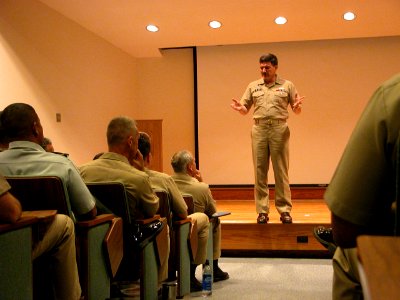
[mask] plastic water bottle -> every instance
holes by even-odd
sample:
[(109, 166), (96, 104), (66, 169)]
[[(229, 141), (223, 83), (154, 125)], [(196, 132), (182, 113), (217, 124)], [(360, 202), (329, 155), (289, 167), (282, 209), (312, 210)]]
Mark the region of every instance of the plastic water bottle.
[(212, 271), (208, 261), (207, 259), (203, 268), (202, 281), (202, 295), (203, 297), (207, 297), (212, 294)]

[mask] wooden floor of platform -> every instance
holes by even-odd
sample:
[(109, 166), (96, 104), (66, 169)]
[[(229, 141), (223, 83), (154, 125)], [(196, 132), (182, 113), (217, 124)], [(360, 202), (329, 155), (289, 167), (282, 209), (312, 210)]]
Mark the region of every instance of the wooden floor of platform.
[(293, 224), (282, 224), (280, 221), (280, 216), (275, 208), (273, 199), (270, 203), (270, 211), (268, 224), (257, 224), (254, 200), (217, 200), (217, 205), (218, 211), (230, 211), (231, 215), (221, 217), (222, 231), (221, 243), (222, 253), (227, 255), (231, 254), (250, 255), (253, 253), (269, 255), (272, 253), (284, 253), (293, 255), (300, 254), (303, 256), (309, 254), (312, 256), (318, 255), (325, 256), (329, 254), (325, 248), (317, 241), (313, 235), (313, 228), (319, 225), (330, 226), (331, 221), (330, 212), (323, 199), (299, 199), (292, 200), (293, 204), (291, 215), (293, 219)]

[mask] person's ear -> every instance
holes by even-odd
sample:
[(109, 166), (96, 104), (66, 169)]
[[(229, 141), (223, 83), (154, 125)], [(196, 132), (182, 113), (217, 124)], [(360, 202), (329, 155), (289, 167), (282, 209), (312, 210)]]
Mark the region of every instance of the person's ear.
[(32, 132), (33, 136), (37, 137), (41, 134), (40, 133), (37, 122), (33, 122), (32, 128)]
[(131, 148), (133, 144), (133, 137), (131, 136), (129, 136), (127, 142), (129, 147)]

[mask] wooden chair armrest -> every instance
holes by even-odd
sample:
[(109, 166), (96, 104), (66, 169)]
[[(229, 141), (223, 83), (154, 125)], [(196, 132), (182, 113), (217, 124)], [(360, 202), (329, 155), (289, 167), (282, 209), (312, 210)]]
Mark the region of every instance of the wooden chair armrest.
[(198, 233), (197, 220), (192, 219), (191, 222), (190, 230), (188, 240), (189, 238), (189, 243), (192, 257), (192, 261), (194, 260), (197, 254), (198, 246)]
[(141, 225), (143, 225), (154, 222), (155, 221), (160, 219), (161, 217), (158, 215), (156, 215), (150, 218), (142, 219), (140, 219), (136, 220), (135, 222)]
[(156, 242), (159, 260), (159, 264), (167, 259), (169, 251), (168, 247), (169, 241), (169, 236), (167, 223), (167, 219), (165, 218), (160, 218), (160, 219), (164, 224), (164, 226), (162, 230), (156, 237)]
[(79, 221), (75, 225), (81, 228), (88, 228), (96, 226), (103, 223), (109, 222), (115, 218), (116, 217), (112, 214), (104, 214), (96, 216), (94, 219), (91, 220)]
[(51, 219), (54, 218), (57, 213), (57, 210), (36, 210), (34, 211), (23, 211), (22, 213), (22, 217), (35, 217), (40, 221), (46, 221)]
[(107, 258), (106, 263), (107, 261), (107, 266), (112, 278), (114, 278), (116, 274), (122, 260), (123, 256), (123, 222), (121, 218), (114, 218), (108, 231), (106, 234), (103, 244), (106, 252)]
[(188, 218), (180, 220), (175, 220), (173, 223), (174, 226), (180, 226), (187, 223), (189, 223), (193, 220), (191, 218)]
[(1, 223), (0, 226), (0, 233), (3, 233), (21, 228), (28, 226), (30, 226), (38, 222), (38, 218), (37, 217), (29, 216), (25, 216), (27, 217), (22, 216), (17, 222), (10, 224), (12, 223)]

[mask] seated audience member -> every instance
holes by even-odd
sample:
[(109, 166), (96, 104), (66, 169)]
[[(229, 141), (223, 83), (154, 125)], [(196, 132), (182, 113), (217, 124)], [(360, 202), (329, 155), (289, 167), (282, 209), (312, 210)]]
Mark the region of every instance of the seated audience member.
[[(210, 190), (208, 184), (202, 182), (202, 178), (198, 169), (197, 171), (195, 160), (190, 152), (185, 149), (174, 154), (172, 158), (171, 163), (175, 174), (172, 177), (182, 194), (188, 194), (192, 196), (194, 201), (194, 211), (204, 213), (209, 217), (210, 217), (217, 212), (215, 200), (213, 198)], [(218, 260), (221, 255), (221, 228), (219, 218), (217, 218), (217, 221), (214, 226), (213, 233), (213, 266), (214, 282), (229, 279), (229, 274), (221, 270), (218, 265)]]
[(393, 215), (393, 210), (397, 186), (400, 178), (396, 178), (396, 166), (399, 162), (397, 157), (400, 129), (400, 73), (381, 85), (375, 92), (369, 101), (356, 126), (351, 136), (324, 197), (332, 214), (332, 227), (334, 240), (338, 246), (333, 257), (333, 299), (363, 299), (363, 295), (359, 277), (356, 241), (357, 236), (364, 234), (371, 235), (393, 235), (395, 226)]
[[(0, 152), (4, 150), (8, 149), (8, 142), (7, 140), (4, 132), (1, 125), (1, 121), (0, 124)], [(2, 111), (0, 111), (0, 116), (1, 118)]]
[(42, 148), (47, 152), (55, 152), (54, 147), (51, 140), (49, 138), (45, 137), (43, 139)]
[[(74, 226), (73, 221), (66, 215), (57, 214), (53, 220), (47, 223), (39, 224), (40, 228), (37, 233), (32, 236), (37, 239), (33, 240), (32, 259), (34, 260), (39, 257), (49, 256), (51, 260), (52, 268), (48, 269), (51, 271), (52, 286), (48, 288), (54, 291), (55, 299), (76, 300), (81, 298), (81, 289), (79, 281), (76, 259), (75, 239)], [(22, 211), (20, 202), (9, 192), (10, 186), (2, 175), (0, 175), (0, 222), (14, 223), (20, 219)]]
[(60, 152), (55, 151), (54, 147), (51, 140), (48, 138), (44, 137), (42, 147), (46, 152), (51, 152), (57, 154), (62, 155), (66, 157), (69, 157), (69, 155), (68, 153)]
[(94, 196), (92, 196), (74, 164), (68, 158), (52, 153), (46, 152), (41, 146), (43, 143), (43, 130), (40, 120), (33, 107), (24, 103), (15, 103), (6, 107), (1, 115), (1, 124), (9, 142), (9, 149), (0, 152), (0, 172), (5, 176), (21, 175), (32, 176), (57, 176), (62, 179), (66, 187), (74, 216), (80, 220), (91, 219), (95, 217), (97, 213)]
[(145, 171), (149, 176), (152, 188), (165, 191), (169, 194), (171, 202), (170, 204), (174, 219), (184, 219), (188, 217), (197, 221), (198, 235), (198, 250), (191, 267), (191, 292), (202, 290), (202, 286), (195, 276), (195, 272), (197, 265), (204, 264), (206, 260), (207, 244), (209, 228), (209, 217), (203, 213), (198, 212), (188, 215), (187, 212), (187, 206), (179, 190), (171, 176), (170, 175), (149, 169), (151, 165), (151, 140), (148, 134), (141, 132), (139, 138), (139, 149), (143, 156)]
[[(129, 208), (132, 220), (154, 217), (157, 211), (159, 206), (159, 201), (150, 184), (149, 176), (145, 173), (131, 166), (131, 161), (138, 161), (137, 164), (143, 165), (142, 157), (138, 149), (138, 141), (139, 133), (137, 129), (135, 121), (127, 117), (116, 117), (110, 121), (107, 130), (107, 134), (108, 152), (106, 152), (96, 159), (85, 164), (80, 167), (81, 175), (86, 182), (106, 182), (115, 181), (123, 183), (125, 187), (128, 199)], [(161, 265), (159, 272), (159, 282), (167, 279), (168, 263), (166, 259)]]

